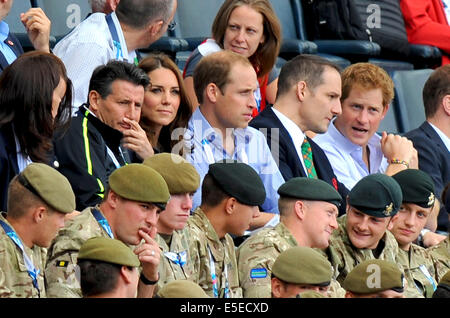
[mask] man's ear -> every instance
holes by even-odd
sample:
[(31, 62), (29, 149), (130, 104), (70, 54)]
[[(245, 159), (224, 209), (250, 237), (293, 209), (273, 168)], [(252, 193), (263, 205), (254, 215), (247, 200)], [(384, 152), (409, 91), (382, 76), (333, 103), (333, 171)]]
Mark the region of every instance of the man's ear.
[(295, 213), (300, 220), (304, 220), (305, 216), (306, 208), (306, 206), (304, 202), (300, 200), (296, 200), (294, 204), (294, 209)]
[(121, 266), (120, 274), (124, 281), (128, 284), (132, 283), (133, 281), (132, 279), (133, 271), (128, 269), (126, 266)]
[(161, 31), (161, 30), (164, 24), (164, 21), (162, 20), (158, 20), (158, 21), (150, 23), (148, 26), (148, 30), (153, 38), (154, 37)]
[(226, 213), (230, 215), (232, 215), (233, 214), (236, 207), (237, 200), (233, 197), (228, 197), (230, 198), (226, 199), (225, 208)]
[(280, 281), (280, 280), (275, 277), (274, 276), (271, 280), (271, 289), (273, 296), (273, 298), (281, 298), (282, 290), (283, 287), (281, 282)]
[(209, 83), (206, 87), (205, 89), (205, 93), (206, 97), (209, 101), (213, 103), (217, 102), (217, 94), (221, 93), (217, 85), (213, 83)]
[(383, 107), (382, 116), (382, 120), (384, 119), (389, 109), (390, 105), (388, 104)]
[(450, 95), (446, 95), (446, 97), (445, 95), (442, 101), (443, 105), (443, 107), (444, 111), (447, 116), (450, 116)]
[(307, 85), (305, 81), (298, 81), (296, 87), (296, 94), (299, 101), (303, 102), (305, 98), (307, 89)]
[(100, 94), (95, 90), (91, 90), (88, 95), (89, 104), (89, 108), (96, 116), (99, 108), (99, 102), (102, 98)]
[(387, 230), (390, 230), (388, 231), (392, 230), (393, 227), (395, 222), (398, 218), (398, 212), (397, 214), (390, 218), (387, 228)]
[(43, 206), (40, 205), (34, 208), (33, 209), (33, 214), (32, 212), (33, 219), (35, 223), (39, 223), (43, 220), (44, 220), (45, 215), (47, 212), (47, 208)]

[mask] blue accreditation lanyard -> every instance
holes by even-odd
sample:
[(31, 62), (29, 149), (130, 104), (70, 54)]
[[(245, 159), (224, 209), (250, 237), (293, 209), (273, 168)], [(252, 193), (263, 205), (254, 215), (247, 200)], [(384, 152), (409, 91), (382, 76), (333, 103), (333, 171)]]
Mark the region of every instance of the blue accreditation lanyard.
[(38, 293), (39, 298), (40, 296), (40, 291), (38, 283), (37, 278), (39, 274), (40, 270), (37, 270), (34, 265), (30, 258), (25, 251), (24, 246), (20, 239), (14, 230), (7, 224), (4, 221), (0, 220), (0, 224), (3, 228), (6, 234), (17, 246), (21, 251), (23, 256), (25, 265), (27, 269), (27, 271), (32, 280), (33, 284), (33, 286), (37, 289)]
[[(219, 292), (217, 275), (216, 275), (214, 258), (213, 257), (209, 246), (208, 245), (208, 249), (210, 260), (210, 267), (211, 275), (213, 286), (213, 290), (214, 298), (218, 298), (219, 296)], [(228, 273), (226, 264), (224, 262), (224, 275), (225, 281), (224, 298), (230, 298), (229, 290), (228, 277)]]
[(183, 267), (186, 264), (187, 260), (187, 252), (186, 250), (178, 253), (176, 252), (164, 252), (164, 255), (175, 264), (181, 266), (179, 267)]
[[(120, 58), (125, 61), (128, 62), (126, 59), (124, 59), (122, 47), (113, 19), (111, 15), (112, 14), (109, 14), (105, 16), (109, 30), (113, 40), (113, 43), (116, 49), (116, 60), (120, 60)], [(134, 64), (137, 66), (139, 62), (137, 58), (137, 56), (134, 60)]]
[(114, 238), (114, 236), (110, 226), (108, 222), (105, 218), (101, 213), (100, 211), (96, 209), (92, 209), (91, 211), (93, 215), (101, 227), (106, 231), (110, 238)]

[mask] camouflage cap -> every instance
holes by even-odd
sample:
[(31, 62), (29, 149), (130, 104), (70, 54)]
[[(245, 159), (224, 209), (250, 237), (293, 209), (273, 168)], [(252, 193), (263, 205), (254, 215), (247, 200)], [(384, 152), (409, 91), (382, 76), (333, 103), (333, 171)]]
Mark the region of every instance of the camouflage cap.
[(144, 164), (156, 170), (163, 177), (167, 184), (170, 194), (178, 194), (195, 192), (198, 188), (200, 184), (200, 177), (195, 167), (179, 155), (168, 153), (160, 153), (146, 159), (143, 163)]
[(174, 280), (169, 282), (160, 289), (157, 293), (157, 297), (164, 298), (210, 298), (201, 287), (197, 284), (191, 281), (187, 280)]
[(368, 260), (361, 263), (354, 267), (346, 277), (342, 285), (342, 287), (346, 290), (356, 294), (370, 294), (392, 289), (398, 292), (403, 292), (404, 284), (404, 279), (403, 274), (399, 269), (396, 264), (384, 260), (376, 259)]
[(125, 199), (141, 202), (152, 203), (163, 209), (170, 197), (169, 191), (166, 183), (163, 178), (158, 172), (146, 165), (140, 164), (129, 164), (119, 168), (112, 173), (109, 178), (109, 187), (117, 194)]
[(309, 291), (304, 291), (300, 293), (295, 297), (297, 298), (327, 298), (324, 295), (314, 290), (307, 290)]
[(26, 188), (39, 197), (52, 208), (57, 211), (63, 213), (70, 213), (74, 211), (76, 207), (74, 193), (68, 179), (55, 169), (43, 163), (30, 163), (18, 176), (18, 181)]
[(275, 261), (272, 268), (272, 274), (277, 278), (285, 282), (293, 284), (302, 284), (326, 286), (330, 284), (332, 276), (332, 267), (330, 263), (323, 255), (311, 248), (307, 247), (296, 246), (282, 252)]
[(331, 203), (335, 205), (339, 208), (341, 204), (342, 198), (341, 196), (331, 185), (324, 181), (319, 179), (306, 178), (302, 177), (297, 177), (289, 180), (279, 187), (278, 192), (280, 196), (285, 197), (289, 197), (299, 199), (318, 201), (325, 201)]
[(79, 251), (78, 260), (90, 260), (101, 261), (114, 264), (135, 267), (140, 267), (140, 262), (138, 258), (129, 247), (122, 242), (118, 240), (107, 237), (94, 237), (83, 243)]
[(371, 216), (378, 217), (390, 217), (395, 215), (398, 211), (402, 203), (402, 192), (398, 183), (392, 177), (379, 173), (368, 175), (357, 182), (348, 195), (348, 201), (350, 205), (362, 212)]
[(450, 286), (450, 271), (447, 271), (445, 275), (440, 279), (439, 284), (440, 285), (445, 285)]
[(403, 203), (412, 203), (420, 206), (424, 208), (428, 208), (433, 207), (435, 200), (435, 190), (434, 183), (430, 176), (423, 171), (416, 169), (406, 169), (391, 176), (397, 181), (401, 188), (403, 197)]
[(222, 161), (210, 165), (208, 173), (217, 183), (224, 192), (234, 198), (242, 204), (250, 206), (258, 206), (264, 203), (266, 196), (265, 187), (260, 177), (252, 167), (244, 163), (233, 161)]

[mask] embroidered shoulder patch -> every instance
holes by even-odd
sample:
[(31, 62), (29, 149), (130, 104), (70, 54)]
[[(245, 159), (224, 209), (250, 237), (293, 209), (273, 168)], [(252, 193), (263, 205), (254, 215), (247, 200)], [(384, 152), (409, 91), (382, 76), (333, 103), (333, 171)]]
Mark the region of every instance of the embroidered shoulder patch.
[(267, 276), (267, 270), (264, 268), (253, 268), (255, 269), (251, 269), (250, 276), (252, 279), (256, 278), (266, 278)]
[(56, 261), (56, 267), (67, 267), (69, 263), (68, 261)]

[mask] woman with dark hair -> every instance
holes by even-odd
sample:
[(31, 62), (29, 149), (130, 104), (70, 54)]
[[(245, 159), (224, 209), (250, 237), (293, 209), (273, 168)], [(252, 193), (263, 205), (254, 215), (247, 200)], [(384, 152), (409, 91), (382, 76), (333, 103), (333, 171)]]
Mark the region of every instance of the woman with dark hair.
[[(187, 128), (187, 123), (192, 113), (192, 107), (186, 92), (181, 74), (176, 64), (166, 54), (161, 53), (149, 55), (139, 63), (139, 67), (145, 71), (150, 78), (150, 84), (148, 89), (145, 94), (143, 107), (141, 113), (140, 125), (146, 132), (148, 138), (155, 152), (171, 152), (173, 148), (183, 137), (183, 130), (173, 132), (176, 128)], [(173, 150), (178, 153), (181, 151)]]
[(212, 26), (212, 38), (205, 41), (193, 51), (186, 64), (183, 75), (188, 94), (194, 106), (198, 107), (198, 101), (194, 92), (193, 79), (193, 71), (202, 57), (221, 50), (229, 50), (247, 57), (253, 65), (258, 78), (259, 88), (255, 93), (257, 107), (254, 111), (254, 116), (264, 109), (266, 102), (273, 104), (276, 96), (278, 76), (279, 71), (275, 66), (281, 43), (281, 28), (280, 23), (271, 5), (269, 0), (225, 0), (218, 12)]
[(56, 167), (57, 163), (52, 161), (52, 142), (53, 134), (56, 129), (67, 127), (70, 121), (72, 92), (72, 85), (70, 80), (67, 76), (65, 66), (59, 58), (52, 54), (35, 51), (31, 51), (22, 55), (2, 72), (0, 79), (0, 209), (6, 212), (7, 191), (10, 180), (24, 169), (30, 162), (41, 162), (51, 164)]

